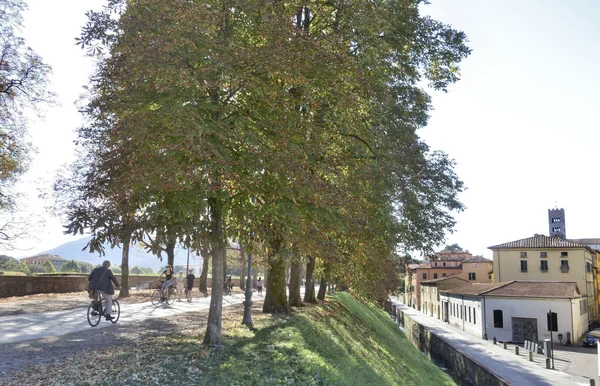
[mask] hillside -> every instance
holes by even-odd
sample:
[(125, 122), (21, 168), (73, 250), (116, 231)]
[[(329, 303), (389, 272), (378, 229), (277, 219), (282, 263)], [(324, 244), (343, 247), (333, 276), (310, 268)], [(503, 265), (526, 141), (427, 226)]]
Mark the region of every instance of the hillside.
[[(36, 254), (37, 255), (48, 254), (57, 255), (66, 259), (87, 262), (95, 265), (101, 264), (103, 260), (110, 260), (113, 265), (120, 265), (121, 261), (122, 249), (117, 246), (112, 250), (108, 244), (104, 247), (106, 255), (102, 257), (96, 253), (92, 254), (87, 251), (82, 250), (91, 238), (85, 237), (58, 246), (50, 250)], [(148, 253), (137, 245), (130, 247), (129, 264), (130, 267), (138, 266), (143, 267), (149, 267), (156, 271), (161, 268), (166, 264), (166, 254), (164, 254), (162, 263), (155, 255)], [(186, 265), (187, 259), (187, 250), (180, 248), (176, 248), (175, 253), (175, 265)], [(195, 254), (190, 254), (190, 265), (197, 266), (201, 264), (201, 258), (195, 256)]]
[[(223, 311), (223, 347), (212, 347), (201, 344), (206, 326), (207, 310), (197, 313), (187, 313), (174, 318), (148, 319), (149, 331), (162, 331), (157, 334), (138, 336), (140, 326), (130, 329), (136, 333), (128, 336), (126, 325), (120, 327), (119, 334), (106, 341), (101, 352), (103, 361), (111, 364), (104, 371), (97, 371), (93, 364), (99, 354), (95, 349), (60, 362), (60, 366), (38, 365), (22, 370), (5, 381), (7, 385), (36, 384), (55, 384), (188, 385), (338, 385), (342, 386), (389, 385), (409, 386), (420, 385), (455, 385), (452, 379), (433, 364), (413, 346), (386, 313), (379, 308), (358, 301), (349, 294), (339, 293), (318, 304), (300, 308), (287, 317), (260, 313), (262, 302), (256, 301), (253, 308), (253, 330), (241, 325), (243, 305), (227, 307)], [(130, 344), (118, 344), (123, 340)]]

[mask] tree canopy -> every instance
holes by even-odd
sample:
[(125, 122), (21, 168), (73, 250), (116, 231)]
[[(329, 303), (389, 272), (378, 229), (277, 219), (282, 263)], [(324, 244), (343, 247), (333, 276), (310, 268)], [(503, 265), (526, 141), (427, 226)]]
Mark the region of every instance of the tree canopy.
[(422, 83), (443, 91), (458, 78), (458, 63), (469, 54), (464, 33), (418, 13), (420, 1), (307, 1), (211, 0), (207, 1), (109, 0), (104, 11), (88, 13), (89, 20), (78, 42), (93, 54), (103, 53), (90, 88), (89, 102), (83, 109), (90, 123), (79, 130), (82, 155), (72, 186), (75, 194), (67, 209), (68, 232), (92, 231), (96, 240), (118, 242), (130, 237), (154, 248), (172, 248), (176, 242), (199, 246), (206, 239), (212, 256), (213, 291), (205, 343), (220, 344), (220, 316), (227, 239), (231, 234), (250, 251), (264, 251), (269, 267), (264, 311), (287, 311), (285, 266), (314, 256), (320, 277), (347, 283), (359, 294), (376, 297), (395, 287), (396, 251), (406, 249), (431, 250), (455, 224), (451, 212), (463, 209), (456, 195), (464, 188), (453, 170), (453, 162), (442, 152), (430, 150), (416, 132), (426, 124), (431, 103)]

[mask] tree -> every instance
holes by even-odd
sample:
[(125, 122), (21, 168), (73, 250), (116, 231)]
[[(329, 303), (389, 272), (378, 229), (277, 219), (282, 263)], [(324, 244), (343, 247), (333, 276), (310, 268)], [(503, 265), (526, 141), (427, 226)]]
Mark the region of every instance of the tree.
[(50, 260), (46, 260), (45, 262), (44, 260), (43, 266), (45, 269), (46, 273), (54, 273), (56, 272), (56, 268), (55, 267)]
[(23, 263), (15, 258), (8, 256), (4, 255), (0, 255), (0, 270), (5, 271), (23, 272), (24, 273), (29, 274), (29, 270), (26, 264)]
[(12, 198), (9, 189), (16, 178), (26, 170), (28, 161), (28, 152), (30, 145), (25, 142), (26, 122), (24, 111), (30, 107), (37, 111), (41, 103), (53, 103), (53, 94), (47, 91), (48, 79), (50, 69), (32, 49), (26, 46), (25, 40), (19, 36), (18, 32), (22, 26), (22, 13), (28, 8), (23, 0), (0, 0), (0, 7), (0, 68), (0, 171), (0, 210), (10, 209), (12, 205)]
[(46, 268), (42, 265), (32, 265), (34, 264), (28, 266), (28, 267), (30, 274), (42, 273), (46, 273)]
[(67, 261), (69, 262), (64, 263), (60, 270), (60, 272), (62, 272), (81, 273), (81, 267), (79, 263), (73, 260)]
[[(457, 80), (458, 62), (468, 54), (464, 34), (418, 14), (419, 1), (302, 2), (279, 2), (218, 0), (183, 2), (110, 0), (106, 11), (88, 14), (90, 21), (81, 34), (80, 44), (107, 50), (92, 83), (89, 106), (85, 110), (91, 124), (80, 131), (80, 140), (90, 154), (86, 183), (98, 191), (81, 199), (82, 218), (91, 218), (100, 239), (107, 236), (120, 243), (130, 233), (139, 241), (152, 236), (151, 248), (173, 248), (176, 242), (192, 245), (206, 236), (212, 263), (213, 288), (204, 344), (221, 344), (221, 316), (227, 242), (230, 232), (246, 248), (261, 249), (267, 256), (265, 312), (287, 312), (285, 269), (290, 264), (290, 248), (313, 231), (316, 242), (306, 242), (300, 255), (317, 255), (318, 245), (326, 245), (333, 250), (319, 256), (319, 276), (327, 280), (348, 282), (365, 295), (379, 295), (393, 286), (386, 274), (393, 266), (397, 245), (426, 249), (441, 240), (454, 223), (450, 211), (462, 209), (455, 196), (463, 187), (452, 171), (452, 162), (442, 153), (430, 152), (415, 131), (426, 124), (431, 101), (420, 85), (427, 79), (438, 90)], [(133, 230), (120, 233), (123, 214), (135, 216)], [(368, 288), (376, 283), (377, 291)]]
[(79, 262), (82, 274), (83, 273), (91, 273), (94, 268), (94, 267), (91, 263), (83, 262)]

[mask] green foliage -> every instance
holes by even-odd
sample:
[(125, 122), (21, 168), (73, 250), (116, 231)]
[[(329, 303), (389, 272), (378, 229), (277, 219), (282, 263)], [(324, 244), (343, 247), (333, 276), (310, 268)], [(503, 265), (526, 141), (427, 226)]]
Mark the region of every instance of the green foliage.
[(48, 260), (46, 260), (43, 264), (42, 266), (45, 268), (46, 273), (55, 273), (56, 271), (56, 269), (54, 265)]
[(130, 270), (130, 274), (137, 275), (143, 274), (143, 272), (141, 268), (136, 266)]
[(94, 265), (90, 264), (92, 263), (83, 262), (79, 262), (80, 268), (82, 273), (92, 273), (90, 272), (94, 269)]
[(10, 193), (10, 188), (18, 176), (24, 172), (28, 166), (30, 145), (25, 141), (26, 129), (26, 121), (24, 112), (28, 109), (36, 110), (42, 103), (52, 102), (54, 96), (47, 91), (48, 79), (50, 69), (34, 51), (26, 45), (25, 39), (19, 36), (22, 28), (22, 13), (28, 8), (24, 0), (3, 0), (0, 5), (0, 34), (2, 38), (0, 42), (0, 95), (0, 171), (0, 210), (12, 209), (14, 196)]
[(122, 272), (122, 270), (120, 266), (118, 265), (111, 265), (111, 268), (110, 268), (113, 273), (117, 274), (121, 274)]
[(43, 265), (38, 265), (30, 264), (32, 265), (28, 265), (28, 267), (30, 274), (33, 274), (46, 273), (46, 267)]
[(60, 272), (71, 273), (82, 273), (80, 263), (74, 260), (70, 260), (62, 265)]
[(9, 271), (20, 272), (26, 274), (30, 273), (28, 266), (17, 259), (9, 256), (4, 255), (0, 255), (0, 271)]

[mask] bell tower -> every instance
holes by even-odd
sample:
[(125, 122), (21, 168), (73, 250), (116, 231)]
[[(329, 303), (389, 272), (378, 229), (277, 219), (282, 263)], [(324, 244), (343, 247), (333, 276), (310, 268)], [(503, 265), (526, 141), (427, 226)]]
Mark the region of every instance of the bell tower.
[(549, 237), (558, 236), (556, 237), (566, 238), (565, 214), (563, 208), (557, 209), (548, 209), (549, 233)]

